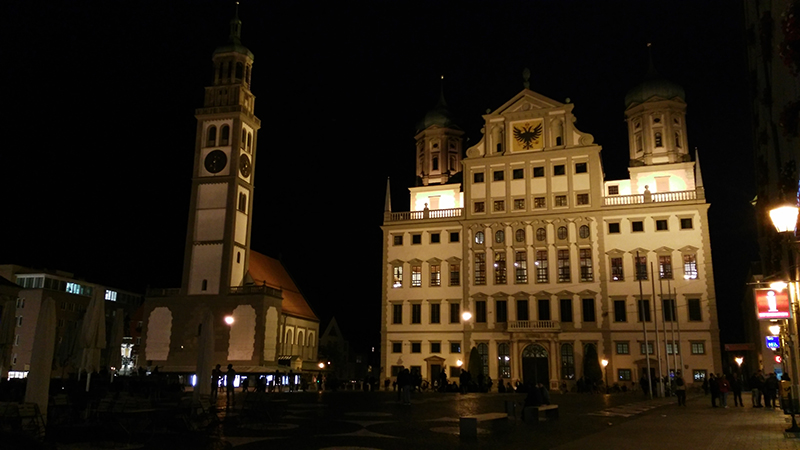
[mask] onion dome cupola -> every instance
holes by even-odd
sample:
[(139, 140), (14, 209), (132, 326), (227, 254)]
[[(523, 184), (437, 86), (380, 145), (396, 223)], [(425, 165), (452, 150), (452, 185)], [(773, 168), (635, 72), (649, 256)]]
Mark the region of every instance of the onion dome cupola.
[(630, 166), (636, 166), (672, 163), (690, 160), (685, 121), (686, 109), (685, 92), (681, 86), (664, 78), (655, 70), (651, 54), (649, 69), (644, 81), (629, 91), (625, 98), (625, 117), (628, 128), (629, 140)]
[(238, 4), (234, 17), (230, 22), (230, 31), (227, 43), (217, 47), (213, 54), (214, 78), (213, 86), (206, 87), (204, 107), (241, 105), (244, 109), (252, 114), (254, 107), (254, 97), (250, 90), (251, 84), (252, 67), (254, 59), (253, 53), (241, 43), (241, 37), (242, 23), (238, 16)]
[(464, 133), (455, 122), (451, 113), (447, 108), (442, 86), (437, 104), (424, 117), (417, 125), (416, 144), (416, 165), (417, 185), (442, 184), (449, 183), (454, 175), (461, 172), (461, 164)]

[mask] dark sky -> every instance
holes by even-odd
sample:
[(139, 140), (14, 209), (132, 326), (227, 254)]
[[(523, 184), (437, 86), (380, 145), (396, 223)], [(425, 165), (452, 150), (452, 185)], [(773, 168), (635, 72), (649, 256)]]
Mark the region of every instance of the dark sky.
[[(382, 211), (386, 176), (391, 176), (394, 210), (408, 208), (407, 188), (414, 183), (414, 126), (436, 102), (443, 74), (445, 97), (472, 145), (480, 139), (481, 113), (498, 107), (522, 89), (522, 70), (531, 68), (531, 89), (559, 101), (571, 98), (580, 131), (591, 133), (603, 148), (604, 168), (609, 179), (626, 177), (628, 153), (623, 114), (625, 92), (642, 81), (648, 64), (646, 43), (651, 41), (655, 66), (662, 75), (682, 85), (687, 93), (689, 145), (700, 150), (710, 216), (715, 275), (723, 341), (741, 340), (740, 305), (748, 262), (756, 258), (754, 220), (748, 202), (754, 194), (741, 4), (737, 1), (433, 1), (308, 2), (244, 0), (240, 8), (244, 43), (255, 55), (253, 90), (260, 120), (253, 216), (252, 249), (283, 260), (324, 324), (335, 314), (347, 338), (360, 343), (377, 343), (379, 330)], [(9, 1), (0, 5), (3, 93), (2, 192), (5, 204), (0, 262), (71, 271), (87, 280), (130, 290), (180, 286), (195, 138), (194, 109), (202, 106), (203, 88), (211, 83), (211, 58), (214, 48), (226, 41), (234, 2), (197, 0), (131, 1)]]

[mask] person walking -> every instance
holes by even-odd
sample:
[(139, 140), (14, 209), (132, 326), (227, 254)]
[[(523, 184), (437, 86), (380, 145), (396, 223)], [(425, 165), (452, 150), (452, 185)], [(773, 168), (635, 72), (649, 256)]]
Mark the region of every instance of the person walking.
[(681, 374), (681, 371), (677, 371), (674, 378), (675, 386), (675, 391), (679, 406), (686, 406), (686, 387), (685, 382)]
[(730, 382), (731, 388), (733, 395), (735, 407), (739, 407), (739, 406), (743, 407), (742, 394), (742, 383), (737, 374), (734, 373)]
[(720, 405), (720, 406), (724, 408), (728, 408), (727, 399), (728, 393), (730, 392), (731, 388), (730, 382), (727, 379), (725, 374), (722, 374), (719, 378)]
[(409, 369), (405, 368), (398, 374), (398, 385), (401, 395), (401, 400), (404, 405), (410, 405), (411, 403), (410, 399), (411, 393), (412, 382), (411, 375)]
[(777, 401), (777, 395), (779, 384), (776, 374), (774, 372), (769, 374), (765, 381), (763, 386), (764, 394), (764, 398), (765, 406), (768, 407), (775, 408)]
[(717, 407), (717, 401), (719, 398), (720, 394), (719, 381), (715, 375), (715, 374), (711, 373), (708, 380), (710, 395), (711, 393), (711, 399), (712, 407)]
[(226, 408), (234, 407), (235, 403), (234, 381), (236, 376), (236, 372), (233, 368), (233, 364), (228, 364), (227, 369), (225, 382), (226, 384)]

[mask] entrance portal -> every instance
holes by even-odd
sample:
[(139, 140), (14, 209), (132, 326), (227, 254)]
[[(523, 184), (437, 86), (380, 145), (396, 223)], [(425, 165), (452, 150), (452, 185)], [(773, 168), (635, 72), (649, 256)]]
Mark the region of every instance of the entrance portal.
[(549, 365), (548, 354), (544, 347), (538, 344), (532, 344), (525, 347), (522, 354), (522, 367), (523, 383), (531, 383), (536, 384), (541, 383), (549, 387)]

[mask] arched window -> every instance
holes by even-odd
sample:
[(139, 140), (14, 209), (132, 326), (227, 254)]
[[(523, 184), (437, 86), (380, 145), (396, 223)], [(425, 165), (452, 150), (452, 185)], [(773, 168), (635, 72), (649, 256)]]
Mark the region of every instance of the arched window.
[(438, 171), (439, 169), (439, 161), (437, 156), (433, 156), (435, 157), (432, 157), (432, 170), (434, 171)]
[(658, 147), (663, 147), (663, 143), (662, 136), (661, 132), (656, 132), (654, 136), (655, 140), (655, 147), (660, 148)]
[(568, 233), (567, 228), (563, 226), (561, 227), (559, 227), (557, 231), (557, 235), (558, 239), (567, 239)]
[(509, 345), (505, 343), (500, 343), (502, 344), (498, 344), (498, 378), (511, 378), (510, 363), (510, 354)]
[(484, 233), (480, 231), (475, 234), (475, 242), (478, 244), (483, 244), (485, 239), (484, 234)]
[(228, 125), (224, 125), (221, 127), (220, 138), (220, 146), (229, 145), (230, 128)]
[(247, 137), (247, 144), (246, 146), (248, 154), (251, 150), (252, 133), (248, 132)]
[(244, 67), (242, 63), (237, 61), (236, 65), (235, 74), (235, 78), (238, 80), (242, 80), (244, 76)]
[(290, 329), (286, 331), (286, 344), (292, 345), (293, 343), (293, 330)]
[(677, 148), (681, 148), (680, 135), (680, 133), (679, 132), (675, 132), (675, 147)]
[(588, 226), (586, 225), (582, 225), (579, 229), (579, 236), (584, 239), (589, 237), (590, 231)]
[(449, 165), (448, 169), (451, 171), (457, 171), (458, 169), (456, 166), (456, 157), (453, 155), (451, 155), (449, 159)]
[(246, 140), (247, 136), (247, 132), (243, 128), (240, 143), (240, 147), (243, 148), (245, 147)]
[(572, 344), (562, 344), (561, 349), (561, 373), (562, 379), (571, 380), (575, 378), (574, 354), (574, 350)]
[(477, 344), (478, 355), (479, 353), (481, 360), (482, 375), (485, 377), (489, 375), (489, 358), (488, 345), (484, 343)]
[(217, 128), (214, 126), (210, 126), (207, 131), (207, 146), (215, 146), (216, 144)]
[(504, 243), (504, 231), (502, 230), (498, 230), (495, 234), (495, 242), (498, 243)]
[(297, 342), (301, 347), (305, 346), (305, 343), (304, 334), (303, 330), (299, 330), (298, 333), (297, 338)]
[(517, 229), (515, 233), (515, 238), (516, 242), (524, 242), (525, 240), (525, 230), (523, 229)]
[(537, 241), (545, 241), (546, 239), (546, 232), (545, 228), (538, 228), (536, 232), (536, 237)]

